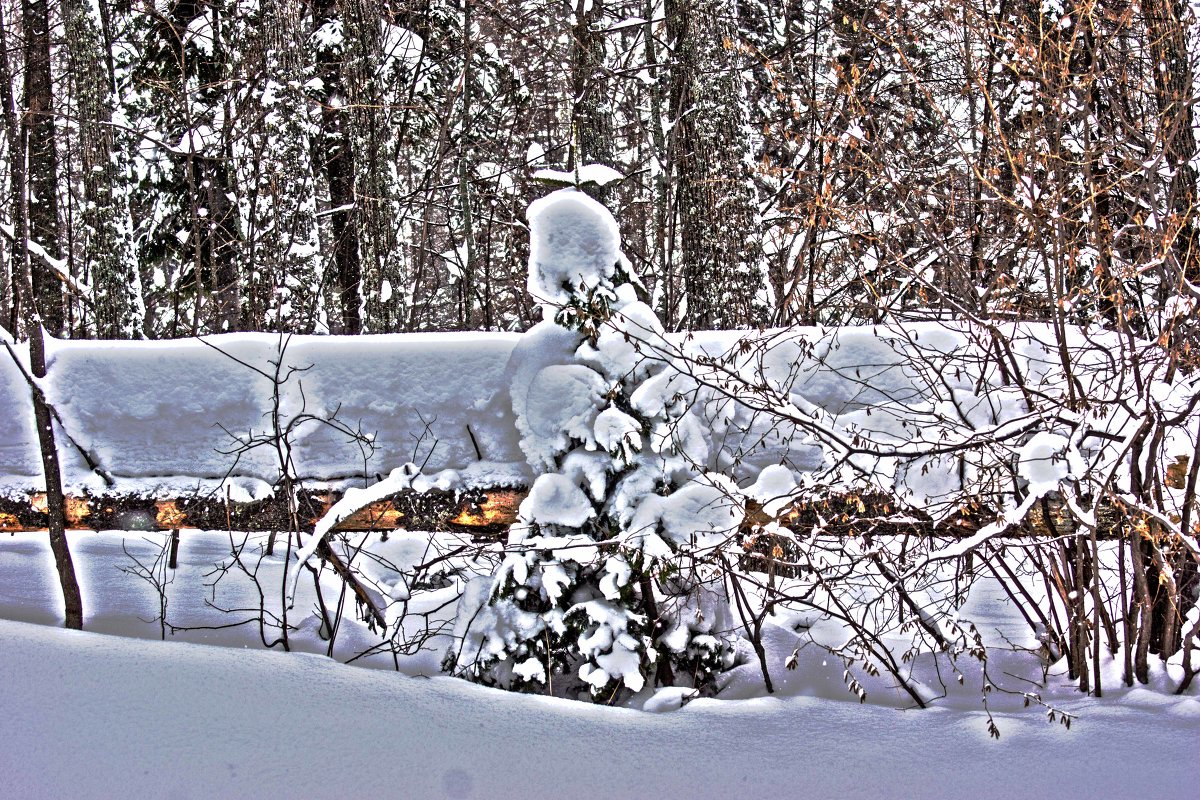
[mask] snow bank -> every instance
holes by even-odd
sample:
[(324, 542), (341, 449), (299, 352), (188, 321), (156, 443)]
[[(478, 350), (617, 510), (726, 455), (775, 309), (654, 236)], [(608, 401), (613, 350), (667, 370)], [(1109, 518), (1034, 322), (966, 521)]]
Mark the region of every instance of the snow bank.
[[(228, 474), (240, 495), (262, 496), (279, 473), (278, 454), (268, 444), (273, 406), (271, 374), (295, 369), (280, 391), (279, 422), (291, 426), (295, 473), (311, 483), (363, 484), (412, 461), (429, 474), (445, 469), (462, 470), (464, 486), (530, 483), (528, 460), (549, 465), (557, 445), (574, 435), (607, 451), (629, 450), (635, 433), (616, 414), (603, 415), (606, 387), (563, 368), (578, 343), (555, 324), (545, 322), (526, 335), (477, 333), (334, 337), (240, 334), (176, 341), (136, 342), (50, 341), (47, 391), (75, 440), (117, 478), (116, 490), (185, 494), (217, 484)], [(1018, 372), (1048, 400), (1034, 413), (1020, 392), (1002, 381), (995, 360), (987, 360), (985, 334), (964, 324), (934, 323), (757, 332), (662, 333), (642, 304), (618, 297), (624, 309), (580, 358), (596, 369), (640, 380), (665, 361), (675, 365), (646, 379), (630, 399), (637, 412), (652, 416), (691, 403), (679, 424), (649, 431), (651, 447), (672, 445), (702, 469), (728, 474), (744, 487), (753, 485), (762, 469), (783, 465), (800, 488), (816, 485), (892, 493), (938, 518), (958, 508), (961, 492), (1022, 480), (1048, 492), (1065, 475), (1108, 472), (1121, 440), (1137, 427), (1114, 354), (1132, 358), (1105, 331), (1071, 331), (1066, 343), (1085, 392), (1098, 401), (1079, 429), (1096, 431), (1085, 441), (1060, 442), (1073, 428), (1058, 423), (1053, 399), (1066, 384), (1052, 329), (1040, 324), (1005, 324), (1002, 334)], [(41, 482), (28, 388), (5, 352), (0, 360), (0, 491), (32, 491)], [(619, 258), (611, 225), (580, 225), (566, 242), (533, 237), (544, 262), (530, 280), (556, 297), (565, 281), (603, 277)], [(530, 212), (544, 229), (547, 215), (587, 218), (591, 200), (577, 192), (558, 192)], [(104, 488), (66, 443), (61, 455), (69, 490)], [(1169, 430), (1163, 453), (1169, 458), (1190, 453), (1196, 420)], [(1158, 403), (1183, 410), (1184, 389), (1163, 386)], [(1047, 460), (1021, 446), (1050, 440), (1061, 444)], [(971, 454), (921, 455), (936, 449), (973, 440)], [(731, 373), (744, 377), (746, 385), (716, 392)], [(868, 452), (846, 453), (850, 442), (866, 443)], [(354, 431), (372, 439), (373, 449), (359, 446)], [(637, 342), (651, 351), (643, 359), (632, 349)]]
[[(279, 392), (279, 422), (290, 426), (296, 474), (312, 482), (385, 474), (412, 460), (429, 472), (462, 468), (477, 484), (525, 476), (503, 375), (516, 337), (503, 334), (459, 334), (281, 338), (268, 334), (233, 334), (186, 340), (137, 342), (49, 341), (47, 395), (62, 415), (68, 433), (117, 478), (117, 490), (193, 491), (199, 482), (217, 481), (227, 474), (255, 495), (277, 478), (280, 458), (266, 440), (272, 431), (273, 380), (278, 362), (281, 378), (294, 370)], [(0, 356), (0, 485), (9, 490), (34, 488), (41, 480), (28, 389), (5, 353)], [(76, 453), (63, 445), (63, 462), (68, 488), (103, 489)], [(362, 448), (347, 431), (359, 431), (373, 441), (373, 448)], [(340, 429), (321, 423), (336, 419)], [(247, 450), (239, 442), (259, 444)]]
[[(255, 626), (217, 627), (246, 615), (219, 613), (207, 601), (234, 608), (257, 608), (258, 590), (246, 578), (231, 574), (213, 597), (208, 587), (214, 564), (228, 559), (230, 540), (226, 533), (190, 531), (182, 538), (179, 565), (168, 588), (171, 621), (188, 627), (167, 643), (136, 641), (0, 622), (0, 673), (5, 679), (6, 714), (0, 721), (0, 767), (13, 797), (210, 796), (343, 796), (367, 792), (418, 797), (796, 797), (1185, 797), (1189, 795), (1200, 699), (1169, 695), (1171, 684), (1155, 672), (1150, 686), (1127, 689), (1106, 671), (1104, 700), (1081, 697), (1064, 674), (1053, 673), (1041, 692), (1055, 706), (1077, 715), (1071, 730), (1046, 722), (1044, 709), (1022, 709), (1021, 696), (992, 691), (989, 699), (1003, 738), (988, 741), (980, 705), (982, 675), (968, 669), (965, 687), (947, 679), (946, 696), (922, 712), (885, 677), (863, 676), (867, 702), (859, 706), (845, 688), (842, 663), (817, 646), (802, 647), (795, 670), (782, 662), (804, 640), (803, 615), (778, 615), (766, 624), (764, 642), (778, 694), (767, 698), (755, 659), (728, 672), (721, 695), (662, 715), (487, 690), (459, 681), (407, 677), (436, 674), (448, 631), (434, 638), (425, 652), (400, 656), (398, 675), (387, 651), (355, 661), (380, 670), (347, 667), (307, 653), (324, 652), (314, 616), (294, 616), (293, 654), (262, 652)], [(91, 631), (158, 639), (157, 600), (147, 584), (116, 572), (136, 557), (149, 564), (169, 537), (161, 533), (84, 532), (70, 536), (86, 606), (85, 626)], [(61, 614), (52, 557), (44, 534), (0, 538), (0, 617), (54, 625)], [(444, 590), (412, 590), (400, 569), (442, 552), (427, 534), (372, 535), (366, 578), (392, 599), (445, 604)], [(1028, 628), (999, 588), (980, 580), (961, 613), (1021, 646), (1031, 646)], [(1033, 688), (1042, 671), (1030, 653), (1001, 648), (988, 654), (995, 675), (1018, 689)], [(341, 626), (335, 658), (344, 661), (380, 643), (364, 626), (348, 616)], [(280, 585), (283, 550), (260, 563), (264, 588)], [(647, 695), (644, 707), (667, 711), (684, 699), (667, 691)], [(925, 654), (911, 665), (925, 686), (935, 686), (938, 672)], [(295, 608), (298, 614), (315, 605), (311, 581), (303, 581)], [(336, 596), (338, 580), (326, 570), (326, 597)], [(1139, 770), (1127, 769), (1129, 752), (1138, 753)], [(820, 634), (838, 639), (836, 625)]]
[(6, 677), (6, 711), (0, 723), (0, 767), (8, 794), (22, 798), (163, 797), (398, 796), (448, 798), (777, 797), (1067, 798), (1126, 797), (1193, 798), (1196, 718), (1170, 713), (1172, 702), (1158, 712), (1080, 700), (1072, 708), (1083, 716), (1069, 731), (1031, 711), (1001, 715), (1002, 741), (987, 740), (979, 713), (938, 709), (916, 712), (816, 699), (698, 700), (675, 712), (651, 714), (491, 690), (452, 679), (419, 680), (388, 672), (349, 668), (322, 657), (141, 641), (0, 621), (0, 673)]

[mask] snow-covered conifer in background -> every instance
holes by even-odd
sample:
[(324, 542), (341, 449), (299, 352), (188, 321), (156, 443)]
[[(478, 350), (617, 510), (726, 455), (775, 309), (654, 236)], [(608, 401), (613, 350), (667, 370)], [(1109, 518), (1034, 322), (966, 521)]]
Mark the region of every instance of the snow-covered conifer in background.
[(145, 308), (130, 208), (134, 143), (128, 125), (118, 107), (117, 85), (127, 79), (128, 53), (118, 48), (109, 49), (103, 38), (98, 6), (88, 3), (70, 3), (63, 6), (70, 94), (67, 100), (75, 102), (72, 116), (79, 121), (78, 167), (83, 179), (73, 189), (81, 192), (79, 213), (69, 215), (73, 232), (70, 238), (71, 262), (93, 291), (94, 313), (88, 332), (105, 338), (141, 338), (144, 334)]
[[(169, 5), (164, 13), (118, 15), (130, 63), (121, 92), (122, 111), (140, 136), (135, 166), (137, 184), (130, 199), (141, 268), (149, 273), (151, 330), (169, 335), (239, 329), (240, 325), (240, 266), (243, 239), (238, 216), (238, 188), (230, 154), (231, 143), (238, 133), (231, 93), (238, 83), (234, 67), (244, 55), (246, 27), (230, 24), (235, 9), (179, 3)], [(252, 4), (241, 11), (256, 19)]]
[(235, 142), (236, 163), (244, 169), (238, 181), (248, 188), (240, 204), (246, 236), (244, 270), (246, 315), (258, 327), (307, 333), (327, 329), (321, 288), (323, 263), (317, 218), (318, 190), (310, 149), (312, 140), (319, 134), (319, 107), (312, 97), (315, 85), (313, 60), (300, 31), (305, 22), (299, 2), (273, 2), (261, 9), (261, 24), (254, 46), (261, 54), (266, 79), (244, 87), (238, 103), (256, 110), (247, 122), (250, 129)]
[[(651, 308), (636, 299), (629, 263), (621, 253), (617, 223), (603, 206), (576, 189), (563, 189), (531, 204), (528, 214), (532, 236), (528, 290), (542, 305), (544, 321), (524, 336), (513, 357), (512, 399), (522, 446), (531, 465), (539, 471), (511, 532), (507, 556), (492, 581), (486, 607), (459, 610), (461, 645), (449, 659), (459, 672), (480, 682), (526, 691), (587, 694), (604, 703), (658, 684), (711, 688), (716, 673), (732, 664), (731, 624), (720, 578), (705, 567), (704, 557), (723, 544), (741, 521), (742, 503), (733, 482), (699, 473), (707, 455), (689, 405), (678, 398), (689, 390), (661, 347), (663, 329)], [(467, 606), (484, 602), (478, 591), (468, 594)]]

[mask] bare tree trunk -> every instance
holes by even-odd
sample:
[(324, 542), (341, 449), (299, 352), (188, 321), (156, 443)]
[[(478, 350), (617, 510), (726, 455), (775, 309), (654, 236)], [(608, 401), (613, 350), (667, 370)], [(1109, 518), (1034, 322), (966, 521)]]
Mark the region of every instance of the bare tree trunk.
[(9, 149), (10, 188), (13, 211), (14, 244), (10, 253), (8, 300), (8, 327), (14, 334), (18, 334), (23, 316), (21, 305), (22, 294), (19, 287), (28, 281), (28, 248), (24, 246), (28, 236), (28, 210), (25, 201), (26, 180), (25, 159), (25, 131), (19, 115), (19, 110), (12, 92), (12, 70), (8, 60), (7, 29), (2, 7), (0, 7), (0, 101), (3, 105)]
[(757, 202), (746, 164), (747, 135), (743, 115), (743, 81), (737, 65), (737, 37), (731, 4), (717, 0), (667, 0), (666, 29), (673, 53), (668, 117), (672, 125), (669, 159), (675, 180), (676, 206), (680, 229), (680, 252), (686, 313), (682, 315), (683, 327), (692, 329), (729, 328), (759, 323), (756, 295), (763, 283), (757, 249)]
[[(33, 401), (41, 458), (45, 476), (49, 537), (64, 601), (66, 628), (83, 629), (83, 612), (81, 596), (65, 534), (65, 502), (50, 410), (40, 390), (33, 390)], [(46, 377), (44, 333), (35, 316), (30, 325), (30, 351), (31, 371), (38, 380)]]
[[(66, 501), (62, 492), (62, 478), (59, 472), (59, 454), (54, 442), (54, 428), (46, 400), (38, 386), (33, 386), (34, 418), (46, 482), (46, 498), (50, 545), (62, 592), (66, 628), (83, 628), (83, 603), (66, 538)], [(5, 83), (0, 93), (8, 128), (12, 160), (13, 197), (17, 206), (16, 241), (13, 246), (12, 293), (18, 300), (21, 294), (18, 288), (26, 279), (26, 268), (29, 264), (29, 219), (24, 190), (24, 167), (15, 157), (25, 153), (23, 132), (31, 136), (38, 121), (37, 115), (23, 131), (17, 131), (17, 109), (10, 90), (10, 67), (8, 63), (7, 32), (4, 18), (0, 17), (0, 80)], [(41, 296), (25, 282), (25, 319), (30, 333), (29, 350), (30, 369), (36, 379), (46, 378), (46, 341), (38, 308)], [(42, 0), (40, 10), (46, 59), (42, 76), (47, 81), (39, 89), (44, 92), (38, 102), (49, 102), (49, 41), (46, 35), (46, 5)], [(49, 122), (50, 166), (50, 186), (54, 186), (54, 125), (48, 114), (43, 114), (44, 121)], [(62, 295), (58, 278), (52, 276), (56, 293), (48, 298), (62, 322)], [(14, 299), (12, 331), (17, 331), (16, 320), (22, 303)], [(27, 26), (30, 18), (31, 4), (23, 4)], [(29, 94), (30, 66), (26, 65), (26, 94)], [(56, 219), (56, 205), (51, 204), (49, 218)], [(26, 54), (31, 36), (26, 27)], [(54, 241), (58, 240), (58, 228), (52, 227)], [(37, 269), (33, 277), (43, 270)]]
[(1200, 243), (1194, 217), (1194, 208), (1196, 201), (1196, 174), (1191, 164), (1196, 148), (1193, 126), (1193, 93), (1192, 69), (1187, 46), (1187, 32), (1183, 22), (1184, 6), (1179, 0), (1147, 0), (1143, 4), (1150, 50), (1154, 66), (1155, 97), (1159, 112), (1158, 135), (1171, 175), (1168, 191), (1172, 210), (1179, 215), (1179, 233), (1174, 242), (1183, 276), (1192, 283), (1200, 283)]
[[(355, 155), (352, 137), (346, 127), (346, 115), (342, 106), (347, 98), (341, 75), (341, 53), (324, 46), (317, 53), (317, 73), (324, 86), (321, 119), (323, 132), (322, 141), (318, 149), (328, 183), (331, 209), (330, 222), (337, 279), (336, 283), (342, 312), (342, 333), (359, 334), (362, 328), (360, 308), (362, 292), (362, 269), (359, 244), (355, 184)], [(340, 11), (335, 0), (315, 0), (313, 7), (314, 25), (317, 29), (337, 19)]]
[[(574, 170), (589, 163), (612, 163), (612, 109), (609, 101), (610, 93), (601, 80), (605, 54), (604, 35), (600, 28), (604, 13), (604, 4), (599, 0), (578, 0), (575, 11), (575, 23), (572, 28), (571, 64), (572, 104), (572, 145), (567, 169)], [(599, 189), (589, 192), (601, 200), (604, 192)]]
[[(466, 330), (471, 327), (475, 297), (477, 260), (469, 174), (468, 153), (460, 149), (457, 155), (458, 166), (459, 200), (462, 218), (461, 236), (462, 246), (462, 276), (458, 283), (458, 325)], [(471, 0), (463, 2), (462, 29), (462, 57), (461, 124), (464, 135), (472, 123), (472, 85), (474, 78), (472, 67), (474, 45), (472, 38)], [(460, 148), (464, 144), (460, 138)]]
[[(29, 238), (41, 246), (50, 257), (57, 257), (59, 252), (57, 193), (57, 160), (53, 111), (50, 57), (49, 14), (46, 0), (23, 0), (22, 6), (25, 40), (25, 72), (24, 76), (25, 110), (24, 125), (27, 137)], [(43, 326), (53, 335), (62, 335), (65, 322), (62, 283), (42, 258), (31, 263), (33, 300), (39, 309)]]
[[(211, 222), (207, 229), (206, 244), (214, 278), (214, 292), (216, 303), (216, 326), (219, 331), (233, 331), (242, 328), (241, 295), (242, 284), (238, 260), (239, 216), (233, 197), (235, 187), (230, 166), (232, 162), (232, 144), (228, 135), (222, 135), (219, 156), (200, 159), (193, 163), (204, 172), (199, 184), (206, 191), (202, 194)], [(222, 26), (229, 23), (225, 15), (233, 13), (222, 4), (215, 3), (202, 11), (211, 15), (213, 47), (212, 57), (201, 61), (199, 74), (202, 86), (222, 87), (229, 78), (228, 58)], [(223, 90), (224, 116), (227, 120), (233, 117), (230, 101), (231, 92)]]

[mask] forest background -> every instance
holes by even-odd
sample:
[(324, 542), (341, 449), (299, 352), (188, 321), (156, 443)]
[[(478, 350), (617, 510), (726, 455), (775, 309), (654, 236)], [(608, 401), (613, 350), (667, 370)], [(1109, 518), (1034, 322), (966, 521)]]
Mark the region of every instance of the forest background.
[(897, 316), (1020, 317), (1070, 324), (1102, 319), (1151, 338), (1167, 336), (1187, 359), (1195, 263), (1194, 14), (1179, 0), (969, 0), (941, 3), (840, 0), (706, 0), (530, 2), (237, 1), (5, 0), (0, 5), (0, 103), (5, 108), (0, 166), (0, 319), (18, 331), (34, 298), (48, 333), (75, 338), (156, 338), (235, 330), (348, 333), (466, 329), (523, 330), (537, 319), (524, 289), (528, 247), (524, 209), (547, 188), (533, 173), (597, 163), (614, 167), (624, 179), (588, 189), (618, 217), (625, 250), (667, 328), (686, 329), (876, 322)]

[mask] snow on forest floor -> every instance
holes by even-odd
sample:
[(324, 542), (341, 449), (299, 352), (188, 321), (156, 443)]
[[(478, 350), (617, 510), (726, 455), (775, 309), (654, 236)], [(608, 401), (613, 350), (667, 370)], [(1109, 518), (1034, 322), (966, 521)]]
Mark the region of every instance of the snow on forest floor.
[[(87, 633), (56, 629), (59, 611), (53, 568), (43, 533), (0, 538), (0, 669), (7, 703), (0, 724), (0, 770), (8, 797), (276, 797), (280, 796), (507, 797), (995, 797), (1194, 797), (1195, 746), (1200, 728), (1200, 700), (1145, 689), (1121, 690), (1103, 701), (1074, 694), (1060, 682), (1047, 692), (1055, 705), (1078, 716), (1070, 730), (1046, 721), (1044, 710), (992, 703), (1002, 740), (989, 740), (977, 693), (955, 694), (928, 710), (905, 710), (880, 691), (860, 705), (841, 687), (840, 669), (809, 660), (793, 673), (780, 669), (781, 697), (750, 697), (755, 667), (743, 666), (732, 693), (747, 699), (700, 699), (675, 712), (661, 714), (500, 692), (446, 677), (412, 678), (436, 672), (441, 652), (430, 651), (402, 660), (397, 675), (390, 655), (361, 670), (312, 653), (263, 652), (255, 626), (186, 631), (159, 643), (158, 604), (149, 584), (119, 570), (160, 552), (163, 533), (73, 532), (70, 536), (84, 595)], [(176, 624), (203, 625), (230, 621), (205, 604), (205, 583), (230, 550), (227, 533), (185, 531), (169, 597), (168, 618)], [(256, 606), (252, 583), (224, 580), (217, 599), (226, 607)], [(355, 623), (340, 633), (339, 659), (379, 640)], [(993, 597), (973, 602), (976, 618), (999, 628), (1009, 623)], [(300, 649), (324, 649), (312, 626), (303, 624), (294, 641)], [(263, 562), (262, 584), (277, 586), (277, 560)]]
[(385, 672), (350, 668), (321, 657), (141, 641), (0, 621), (0, 655), (7, 697), (0, 765), (10, 797), (539, 797), (617, 798), (776, 797), (1194, 797), (1196, 718), (1176, 718), (1089, 700), (1074, 705), (1086, 718), (1070, 731), (1029, 714), (1005, 715), (1003, 740), (988, 740), (977, 714), (938, 709), (919, 712), (800, 697), (737, 701), (699, 700), (671, 714), (654, 714), (495, 691), (450, 678), (419, 680)]

